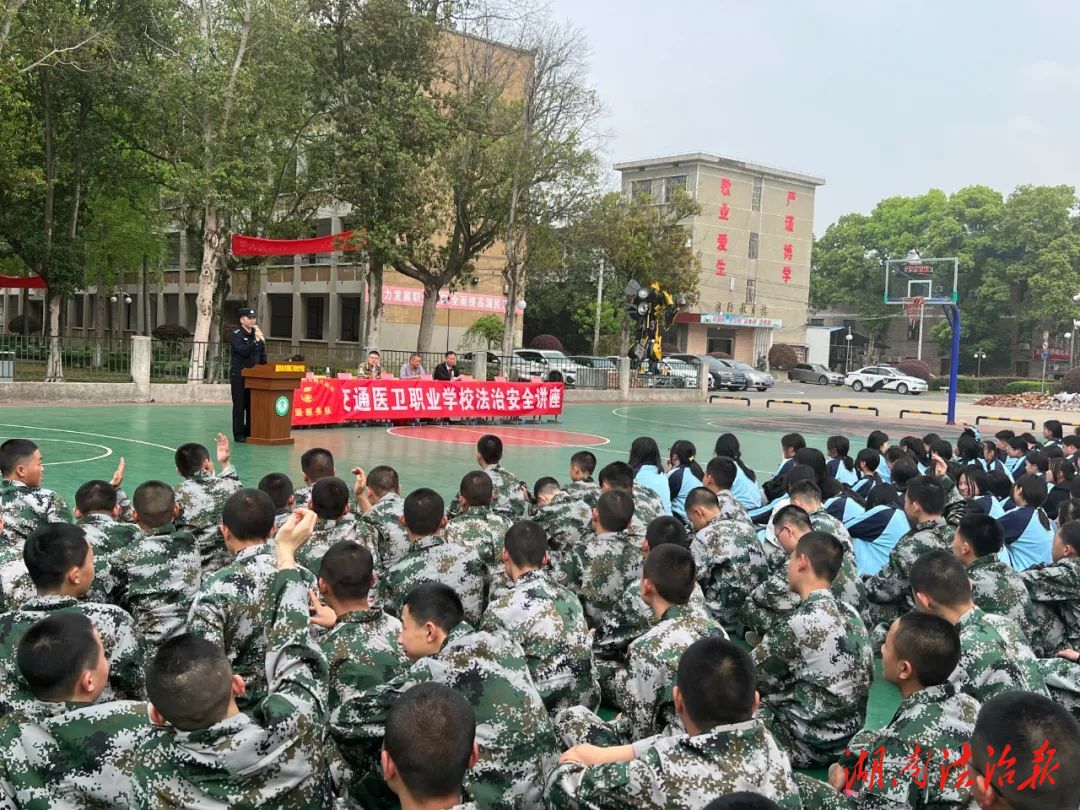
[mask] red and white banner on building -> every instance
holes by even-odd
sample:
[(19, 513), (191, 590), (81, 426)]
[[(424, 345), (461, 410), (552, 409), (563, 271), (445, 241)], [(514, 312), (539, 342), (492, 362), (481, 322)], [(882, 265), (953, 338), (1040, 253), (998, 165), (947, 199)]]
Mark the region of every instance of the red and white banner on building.
[(378, 380), (318, 378), (302, 381), (294, 395), (292, 426), (324, 425), (367, 420), (410, 420), (414, 419), (559, 415), (562, 411), (564, 384), (558, 383), (458, 382), (396, 380)]
[[(437, 309), (467, 310), (505, 314), (507, 298), (502, 295), (460, 291), (450, 294), (449, 303), (443, 303), (441, 299), (437, 303)], [(424, 292), (422, 288), (395, 286), (384, 286), (382, 290), (382, 300), (384, 305), (422, 307), (424, 299)], [(524, 311), (519, 305), (518, 314)]]

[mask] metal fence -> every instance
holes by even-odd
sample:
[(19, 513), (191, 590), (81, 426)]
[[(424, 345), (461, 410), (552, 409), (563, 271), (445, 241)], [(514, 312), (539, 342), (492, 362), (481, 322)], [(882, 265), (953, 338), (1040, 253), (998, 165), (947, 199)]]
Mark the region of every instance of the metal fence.
[(630, 388), (653, 388), (682, 390), (689, 389), (695, 389), (699, 387), (703, 366), (692, 366), (692, 371), (684, 369), (671, 370), (667, 366), (663, 366), (658, 372), (651, 372), (645, 363), (640, 367), (631, 366), (630, 381)]
[[(100, 338), (88, 337), (60, 337), (60, 347), (63, 377), (66, 381), (79, 382), (129, 382), (131, 378), (131, 357), (130, 340), (125, 338)], [(14, 359), (15, 381), (42, 381), (46, 379), (50, 338), (37, 335), (0, 334), (0, 352), (8, 359)]]
[[(228, 380), (230, 359), (230, 347), (228, 342), (208, 343), (195, 343), (190, 340), (171, 341), (154, 339), (151, 344), (151, 356), (150, 379), (152, 383), (183, 383), (192, 379), (210, 382), (224, 382)], [(194, 375), (190, 375), (193, 348), (196, 344), (200, 347), (199, 362), (200, 369)]]

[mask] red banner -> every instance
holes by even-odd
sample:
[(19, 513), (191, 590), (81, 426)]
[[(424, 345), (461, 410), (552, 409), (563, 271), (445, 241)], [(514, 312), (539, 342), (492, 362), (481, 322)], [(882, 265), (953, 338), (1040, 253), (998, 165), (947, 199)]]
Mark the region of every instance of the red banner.
[(354, 231), (348, 231), (321, 237), (296, 240), (283, 240), (269, 239), (233, 234), (231, 240), (231, 251), (234, 256), (261, 256), (294, 255), (328, 253), (335, 251), (355, 251), (358, 245), (350, 240)]
[(47, 289), (46, 281), (42, 277), (34, 275), (20, 277), (14, 276), (4, 276), (0, 275), (0, 288), (17, 289)]
[(457, 382), (317, 378), (312, 380), (302, 380), (294, 395), (292, 426), (324, 425), (366, 420), (402, 420), (443, 418), (557, 415), (562, 412), (564, 383)]

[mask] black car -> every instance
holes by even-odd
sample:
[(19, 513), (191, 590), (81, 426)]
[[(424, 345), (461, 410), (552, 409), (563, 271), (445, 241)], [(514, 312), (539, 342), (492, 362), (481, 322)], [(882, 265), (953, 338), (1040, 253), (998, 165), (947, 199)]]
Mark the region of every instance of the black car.
[(696, 366), (704, 364), (710, 373), (709, 389), (714, 390), (728, 389), (732, 391), (745, 389), (747, 382), (746, 377), (744, 373), (729, 367), (718, 359), (708, 355), (680, 354), (675, 354), (670, 356)]

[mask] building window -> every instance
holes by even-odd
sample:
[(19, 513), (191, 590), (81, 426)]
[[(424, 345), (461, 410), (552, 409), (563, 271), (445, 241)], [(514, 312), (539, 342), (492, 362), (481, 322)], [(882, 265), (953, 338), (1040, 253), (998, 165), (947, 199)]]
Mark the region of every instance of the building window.
[(85, 328), (84, 309), (84, 302), (88, 296), (82, 295), (77, 295), (73, 297), (74, 303), (74, 326), (77, 328)]
[(751, 207), (753, 211), (760, 211), (761, 207), (763, 184), (762, 178), (754, 178), (752, 193)]
[(722, 352), (733, 358), (735, 334), (732, 330), (719, 328), (709, 328), (707, 332), (706, 347), (706, 352), (710, 354), (716, 352)]
[(664, 201), (668, 203), (672, 202), (676, 189), (687, 190), (687, 176), (685, 175), (666, 177), (664, 183)]
[(754, 304), (756, 300), (756, 280), (749, 279), (746, 281), (745, 296), (745, 303), (750, 304)]
[(166, 257), (165, 255), (166, 266), (170, 268), (177, 268), (180, 266), (181, 242), (181, 235), (179, 231), (174, 231), (166, 234)]
[[(332, 226), (333, 222), (331, 218), (321, 218), (316, 221), (314, 228), (313, 237), (320, 238), (332, 235)], [(321, 253), (319, 254), (309, 254), (306, 258), (307, 264), (330, 264), (332, 256), (328, 253)]]
[(324, 327), (326, 300), (323, 296), (311, 295), (305, 297), (305, 340), (324, 340)]
[(824, 318), (811, 318), (809, 325), (812, 326), (822, 327), (825, 326)]
[(637, 198), (647, 195), (652, 195), (652, 179), (646, 179), (644, 180), (636, 180), (631, 182), (631, 193), (632, 197)]
[(749, 235), (748, 256), (749, 259), (757, 259), (758, 257), (759, 234), (751, 232)]
[(270, 319), (269, 336), (276, 338), (292, 339), (293, 317), (292, 296), (288, 294), (271, 294), (267, 296), (270, 312)]
[(359, 342), (360, 336), (361, 296), (341, 296), (339, 300), (341, 309), (340, 340), (350, 342)]
[(165, 323), (174, 324), (179, 323), (179, 296), (175, 293), (164, 293)]

